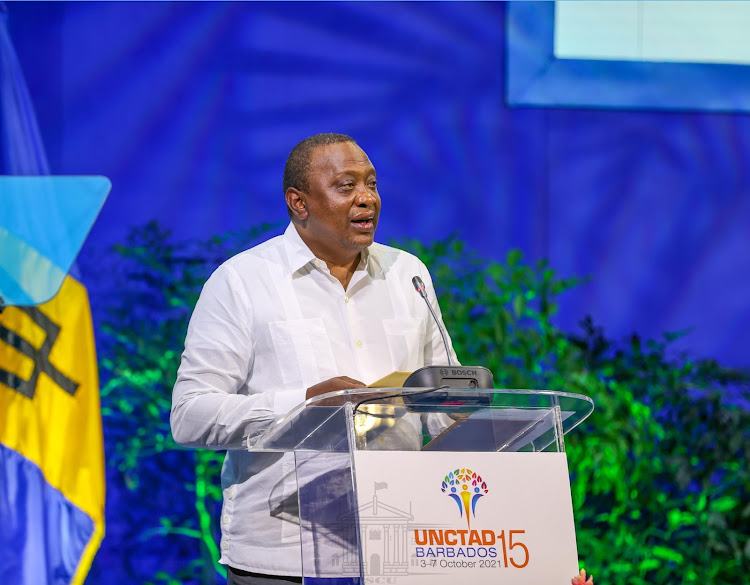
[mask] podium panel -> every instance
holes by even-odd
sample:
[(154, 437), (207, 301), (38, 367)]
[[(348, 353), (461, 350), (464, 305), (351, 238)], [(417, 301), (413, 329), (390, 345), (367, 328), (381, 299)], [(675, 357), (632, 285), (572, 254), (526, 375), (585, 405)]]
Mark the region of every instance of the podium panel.
[(503, 453), (431, 452), (427, 453), (359, 451), (354, 454), (356, 490), (358, 497), (362, 569), (365, 583), (396, 583), (404, 585), (453, 585), (457, 582), (486, 585), (510, 582), (519, 585), (559, 584), (579, 571), (566, 456), (562, 453)]

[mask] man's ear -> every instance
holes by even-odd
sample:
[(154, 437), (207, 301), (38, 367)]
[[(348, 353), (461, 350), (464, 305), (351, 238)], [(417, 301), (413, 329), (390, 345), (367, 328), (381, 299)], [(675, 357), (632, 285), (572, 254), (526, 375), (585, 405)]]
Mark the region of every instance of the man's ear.
[(308, 218), (308, 212), (305, 201), (305, 194), (294, 187), (289, 187), (285, 193), (285, 197), (288, 208), (293, 218), (296, 218), (302, 221)]

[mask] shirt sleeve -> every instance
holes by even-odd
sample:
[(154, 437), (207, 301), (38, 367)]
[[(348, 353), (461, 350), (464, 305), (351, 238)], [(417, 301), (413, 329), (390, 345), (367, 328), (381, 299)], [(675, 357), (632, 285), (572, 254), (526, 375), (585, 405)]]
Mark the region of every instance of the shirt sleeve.
[[(440, 332), (431, 315), (428, 318), (427, 334), (425, 338), (424, 359), (424, 365), (447, 365), (448, 363), (445, 346)], [(426, 266), (420, 260), (419, 265), (420, 276), (425, 284), (428, 299), (445, 333), (451, 359), (455, 365), (460, 365), (453, 347), (451, 338), (449, 333), (443, 322), (442, 315), (438, 302), (430, 274)]]
[(231, 266), (222, 265), (209, 279), (204, 286), (189, 323), (185, 346), (173, 391), (170, 421), (173, 436), (176, 442), (184, 446), (223, 449), (243, 448), (252, 443), (282, 414), (288, 411), (290, 407), (304, 400), (304, 389), (283, 392), (237, 393), (249, 377), (254, 357), (252, 331), (253, 313), (238, 276)]

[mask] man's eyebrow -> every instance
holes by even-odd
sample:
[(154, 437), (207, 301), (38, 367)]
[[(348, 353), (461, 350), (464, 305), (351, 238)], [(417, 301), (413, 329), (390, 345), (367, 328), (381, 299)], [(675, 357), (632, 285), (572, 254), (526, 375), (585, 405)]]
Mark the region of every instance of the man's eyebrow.
[(368, 176), (377, 174), (375, 169), (372, 167), (368, 169), (363, 171), (355, 169), (346, 169), (342, 170), (333, 176), (337, 178), (347, 175), (364, 175)]

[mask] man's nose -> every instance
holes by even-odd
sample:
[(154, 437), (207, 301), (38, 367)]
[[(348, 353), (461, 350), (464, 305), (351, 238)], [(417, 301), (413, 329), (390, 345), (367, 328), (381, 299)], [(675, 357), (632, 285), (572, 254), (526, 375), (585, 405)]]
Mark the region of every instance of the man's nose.
[(356, 194), (355, 203), (356, 205), (361, 206), (374, 205), (378, 199), (378, 195), (370, 190), (365, 186), (360, 186), (357, 190)]

